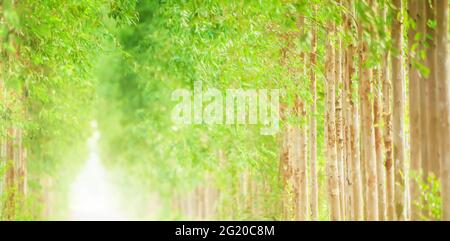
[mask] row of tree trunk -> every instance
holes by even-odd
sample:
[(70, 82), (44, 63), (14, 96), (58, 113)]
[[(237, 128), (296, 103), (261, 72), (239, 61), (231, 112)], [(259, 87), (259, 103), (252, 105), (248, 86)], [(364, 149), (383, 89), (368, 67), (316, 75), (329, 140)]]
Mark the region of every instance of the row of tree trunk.
[[(330, 21), (323, 27), (326, 31), (324, 64), (325, 90), (325, 151), (329, 216), (331, 220), (391, 220), (450, 219), (450, 129), (449, 118), (450, 102), (448, 50), (448, 1), (409, 0), (404, 7), (401, 0), (392, 0), (392, 4), (383, 4), (370, 0), (358, 2), (346, 0), (338, 2), (342, 21)], [(284, 218), (294, 217), (299, 220), (318, 219), (319, 192), (317, 162), (317, 110), (316, 69), (317, 23), (310, 28), (311, 50), (309, 57), (309, 67), (310, 89), (313, 99), (309, 109), (309, 126), (287, 125), (281, 136), (280, 170), (283, 191)], [(440, 212), (436, 215), (426, 203), (431, 201), (424, 197), (423, 186), (440, 185), (439, 193), (433, 194), (442, 197)], [(307, 114), (301, 100), (296, 100), (295, 110), (282, 110), (281, 117), (290, 111), (301, 117)], [(384, 24), (378, 26), (370, 18), (376, 18)], [(306, 139), (306, 129), (309, 129), (309, 140)], [(290, 196), (294, 196), (295, 204), (290, 202)], [(374, 42), (384, 42), (384, 45), (375, 45)], [(403, 37), (404, 30), (409, 33)]]
[(219, 194), (218, 190), (211, 187), (197, 187), (191, 192), (185, 195), (175, 195), (172, 200), (173, 204), (172, 207), (174, 211), (180, 215), (181, 219), (190, 220), (213, 220), (217, 219), (218, 209)]
[[(450, 131), (449, 126), (449, 90), (448, 35), (448, 2), (439, 0), (425, 1), (415, 1), (409, 0), (408, 11), (412, 21), (412, 25), (409, 29), (408, 34), (409, 59), (408, 64), (410, 112), (411, 140), (410, 156), (411, 160), (411, 172), (416, 175), (420, 175), (422, 179), (410, 179), (411, 195), (411, 219), (429, 218), (432, 214), (426, 206), (424, 211), (419, 208), (421, 203), (427, 202), (421, 195), (420, 183), (424, 182), (433, 184), (433, 180), (441, 180), (442, 216), (446, 221), (450, 218), (448, 190), (450, 181), (449, 168)], [(421, 71), (421, 65), (427, 67), (427, 71)], [(424, 57), (420, 55), (421, 51), (426, 53)], [(431, 25), (435, 20), (436, 26)]]
[[(0, 108), (1, 112), (0, 121), (0, 170), (0, 174), (3, 173), (0, 177), (0, 193), (4, 199), (0, 199), (0, 219), (10, 220), (15, 218), (16, 212), (27, 193), (27, 153), (23, 143), (24, 135), (23, 128), (17, 125), (11, 125), (13, 116), (25, 117), (25, 109), (21, 107), (21, 103), (24, 97), (17, 94), (12, 90), (8, 90), (6, 82), (9, 77), (10, 64), (14, 62), (18, 56), (18, 52), (13, 52), (2, 47), (0, 52), (1, 57), (0, 62)], [(15, 32), (12, 26), (4, 16), (5, 11), (5, 7), (14, 7), (14, 1), (8, 6), (0, 5), (1, 18), (0, 22), (9, 28), (10, 32), (0, 40), (0, 46), (10, 45), (17, 49), (17, 45), (15, 39)], [(18, 113), (12, 113), (15, 109)]]

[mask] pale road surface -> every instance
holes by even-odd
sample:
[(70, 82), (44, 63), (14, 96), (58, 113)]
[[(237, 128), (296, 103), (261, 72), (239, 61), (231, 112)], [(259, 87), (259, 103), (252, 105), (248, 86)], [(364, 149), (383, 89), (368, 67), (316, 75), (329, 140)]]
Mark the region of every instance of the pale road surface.
[(118, 201), (119, 194), (108, 178), (109, 178), (106, 171), (101, 162), (98, 149), (98, 142), (100, 138), (100, 133), (97, 128), (97, 124), (94, 120), (91, 125), (94, 131), (87, 143), (89, 150), (89, 156), (82, 170), (71, 187), (70, 194), (70, 220), (123, 220), (127, 219), (124, 213), (120, 208)]

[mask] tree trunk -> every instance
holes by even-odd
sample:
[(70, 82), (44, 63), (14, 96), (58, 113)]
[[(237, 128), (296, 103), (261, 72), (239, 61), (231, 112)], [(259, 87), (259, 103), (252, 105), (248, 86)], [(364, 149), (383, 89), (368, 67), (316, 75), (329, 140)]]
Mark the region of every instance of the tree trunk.
[(441, 152), (441, 171), (440, 176), (441, 180), (442, 210), (442, 220), (450, 220), (450, 137), (450, 77), (449, 79), (450, 63), (448, 57), (448, 1), (436, 1), (436, 20), (437, 24), (436, 31), (436, 49), (438, 50), (436, 56), (436, 77), (439, 84), (439, 98), (438, 110), (440, 114), (440, 138), (441, 142), (440, 146)]
[(310, 201), (311, 209), (311, 220), (318, 220), (318, 192), (317, 169), (317, 122), (316, 118), (317, 98), (316, 77), (315, 73), (317, 44), (316, 34), (317, 28), (314, 24), (312, 31), (312, 34), (310, 60), (310, 78), (311, 84), (310, 88), (312, 96), (312, 102), (310, 108), (310, 167), (311, 189)]
[[(351, 177), (352, 189), (352, 205), (354, 209), (353, 220), (363, 220), (364, 216), (364, 208), (363, 187), (362, 183), (361, 166), (359, 139), (360, 134), (359, 127), (359, 118), (358, 107), (353, 98), (353, 88), (352, 77), (354, 73), (353, 57), (355, 48), (352, 41), (346, 49), (347, 53), (346, 67), (347, 75), (346, 81), (347, 89), (346, 97), (348, 102), (349, 108), (348, 120), (349, 122), (349, 135), (348, 139), (349, 145), (349, 151), (352, 173)], [(348, 1), (349, 11), (353, 15), (355, 15), (355, 9), (351, 1)], [(350, 16), (347, 23), (349, 29), (353, 28), (352, 27)]]
[(307, 166), (307, 158), (306, 145), (307, 141), (306, 136), (306, 127), (305, 129), (304, 127), (300, 129), (300, 156), (299, 177), (300, 195), (299, 202), (300, 200), (299, 207), (299, 219), (302, 220), (307, 220), (308, 218), (308, 189)]
[(405, 100), (404, 96), (405, 92), (405, 86), (403, 77), (402, 58), (402, 24), (400, 19), (401, 17), (401, 0), (394, 0), (393, 8), (393, 16), (394, 16), (391, 35), (393, 40), (393, 51), (391, 55), (392, 59), (392, 72), (393, 94), (394, 105), (393, 106), (393, 139), (394, 151), (395, 185), (396, 220), (406, 220), (406, 210), (405, 179), (406, 175), (405, 168), (405, 142), (404, 138), (405, 134), (404, 129), (404, 118)]
[[(374, 119), (374, 132), (375, 138), (376, 160), (377, 169), (378, 195), (378, 202), (379, 220), (386, 220), (386, 178), (384, 165), (383, 148), (383, 140), (382, 117), (382, 81), (384, 77), (382, 67), (383, 69), (382, 63), (380, 63), (375, 70), (373, 85), (374, 83), (374, 101), (373, 105)], [(385, 7), (377, 5), (375, 10), (382, 16), (384, 16)], [(376, 41), (381, 41), (381, 37), (378, 33), (376, 36)]]
[[(345, 153), (344, 157), (345, 173), (344, 177), (345, 185), (345, 194), (346, 216), (347, 220), (355, 220), (354, 207), (353, 187), (354, 183), (352, 179), (352, 166), (353, 160), (351, 144), (351, 125), (352, 119), (351, 106), (350, 104), (352, 96), (351, 89), (350, 91), (352, 72), (353, 74), (352, 57), (352, 43), (348, 43), (350, 44), (346, 44), (344, 53), (343, 62), (343, 90), (342, 97), (343, 113), (344, 139)], [(351, 27), (351, 20), (348, 14), (344, 14), (344, 22), (345, 20), (344, 31), (346, 33), (350, 33)], [(346, 1), (345, 4), (347, 9), (350, 10), (351, 6), (350, 1)]]
[(328, 38), (326, 45), (326, 63), (325, 63), (327, 87), (327, 123), (328, 121), (327, 130), (327, 164), (328, 186), (328, 190), (330, 205), (330, 210), (331, 220), (340, 220), (340, 198), (339, 187), (338, 170), (337, 161), (336, 138), (335, 111), (335, 96), (334, 55), (334, 51), (332, 48), (332, 41)]
[(366, 209), (367, 213), (366, 220), (378, 220), (379, 215), (378, 212), (378, 199), (377, 169), (375, 147), (375, 140), (373, 124), (373, 116), (372, 105), (370, 100), (371, 90), (371, 81), (373, 78), (373, 71), (366, 66), (368, 46), (366, 42), (363, 38), (363, 29), (361, 24), (359, 30), (360, 52), (360, 58), (359, 69), (360, 81), (359, 90), (362, 109), (361, 113), (362, 125), (362, 137), (363, 153), (365, 161), (366, 177)]
[(288, 219), (300, 219), (300, 209), (299, 205), (300, 199), (300, 190), (299, 192), (300, 182), (299, 168), (300, 162), (300, 131), (299, 127), (295, 126), (290, 126), (289, 139), (289, 149), (288, 180), (285, 192), (287, 196), (286, 195), (287, 211)]
[(3, 216), (5, 220), (13, 220), (15, 215), (15, 206), (16, 192), (15, 190), (16, 184), (14, 156), (14, 147), (15, 129), (10, 127), (8, 131), (7, 146), (7, 160), (6, 164), (5, 185), (6, 199), (3, 208)]
[[(392, 138), (392, 112), (391, 101), (392, 97), (391, 88), (391, 75), (389, 65), (390, 53), (390, 49), (386, 48), (386, 52), (382, 57), (381, 69), (382, 73), (383, 109), (383, 123), (384, 131), (383, 129), (384, 148), (385, 152), (384, 153), (384, 161), (386, 177), (386, 191), (387, 213), (386, 220), (395, 220), (395, 185), (394, 174), (393, 161)], [(384, 6), (383, 17), (386, 23), (384, 29), (387, 33), (389, 30), (387, 19), (387, 15), (388, 7)]]
[[(289, 138), (290, 126), (288, 125), (284, 129), (281, 134), (281, 148), (279, 166), (279, 180), (281, 191), (281, 208), (282, 216), (286, 218), (287, 216), (287, 200), (286, 196), (287, 196), (286, 192), (288, 171), (289, 153)], [(285, 110), (281, 108), (281, 114), (280, 115), (283, 121), (284, 118), (285, 120)]]
[[(424, 16), (419, 16), (418, 7), (418, 0), (408, 0), (408, 10), (410, 19), (416, 23), (414, 28), (410, 26), (408, 33), (409, 63), (408, 61), (409, 89), (409, 99), (410, 129), (410, 154), (411, 162), (410, 166), (412, 175), (417, 176), (420, 174), (421, 162), (421, 150), (420, 127), (420, 105), (421, 101), (420, 96), (420, 78), (418, 70), (414, 62), (419, 60), (417, 58), (417, 53), (414, 48), (418, 25), (418, 19)], [(420, 211), (417, 205), (420, 199), (419, 183), (412, 177), (410, 181), (411, 203), (411, 220), (418, 220), (420, 216)]]
[(387, 213), (387, 220), (395, 220), (395, 180), (393, 161), (392, 136), (392, 128), (391, 95), (391, 83), (389, 75), (388, 62), (389, 55), (387, 54), (384, 58), (384, 65), (385, 77), (383, 80), (383, 93), (384, 133), (384, 147), (385, 151), (384, 155), (385, 161), (384, 161), (386, 177), (386, 191)]
[[(340, 201), (340, 215), (342, 220), (345, 220), (345, 200), (344, 167), (344, 154), (343, 131), (343, 125), (342, 102), (342, 96), (341, 96), (343, 92), (341, 87), (343, 79), (342, 78), (342, 40), (340, 36), (337, 36), (335, 52), (335, 86), (337, 94), (335, 101), (336, 113), (336, 122), (337, 154), (338, 176), (339, 185)], [(338, 31), (342, 30), (339, 27), (337, 30)]]
[[(439, 146), (434, 143), (440, 143), (439, 138), (438, 127), (435, 123), (439, 123), (438, 118), (438, 109), (436, 104), (437, 102), (437, 90), (438, 92), (436, 77), (436, 46), (435, 35), (436, 37), (435, 29), (427, 25), (427, 35), (432, 37), (427, 38), (428, 43), (427, 56), (427, 64), (430, 71), (426, 83), (428, 86), (428, 107), (427, 109), (429, 114), (428, 133), (428, 155), (427, 164), (429, 172), (433, 174), (433, 176), (437, 178), (439, 175)], [(431, 4), (429, 3), (426, 4), (427, 17), (430, 21), (434, 21), (436, 17), (434, 12), (436, 4), (435, 5), (436, 0), (431, 0)]]
[(375, 138), (376, 160), (377, 167), (378, 193), (378, 202), (379, 216), (379, 220), (386, 220), (386, 188), (385, 184), (386, 182), (385, 175), (385, 171), (383, 163), (384, 160), (383, 155), (383, 148), (382, 127), (381, 92), (381, 71), (377, 70), (374, 79), (374, 83), (376, 87), (374, 90), (375, 94), (373, 110), (374, 112), (374, 124)]
[[(363, 185), (361, 171), (360, 153), (359, 142), (360, 131), (359, 124), (359, 115), (357, 106), (354, 102), (352, 96), (352, 82), (350, 79), (349, 84), (349, 93), (350, 105), (352, 116), (350, 123), (350, 138), (352, 158), (352, 163), (353, 177), (352, 175), (353, 189), (354, 205), (355, 220), (363, 220), (364, 214), (364, 210), (363, 206), (364, 202), (363, 191)], [(353, 66), (350, 64), (349, 69), (350, 73), (353, 73)], [(349, 59), (353, 54), (353, 47), (350, 48), (351, 54), (350, 52)]]
[[(300, 170), (301, 186), (300, 184), (301, 190), (301, 200), (304, 202), (300, 206), (304, 215), (301, 220), (308, 220), (309, 214), (309, 192), (308, 188), (309, 184), (308, 177), (308, 144), (307, 146), (308, 140), (308, 131), (307, 124), (303, 124), (301, 132), (302, 139), (301, 146), (301, 157)], [(305, 102), (301, 99), (301, 111), (299, 110), (300, 115), (303, 123), (307, 123), (308, 119), (306, 107)], [(304, 63), (303, 68), (303, 75), (308, 77), (307, 64), (307, 54), (302, 52), (303, 62)]]
[[(420, 115), (420, 129), (424, 131), (420, 131), (421, 147), (421, 165), (423, 178), (423, 182), (427, 180), (429, 170), (428, 163), (428, 152), (429, 148), (428, 143), (428, 137), (429, 113), (428, 114), (429, 108), (428, 87), (427, 83), (426, 76), (422, 76), (420, 80)], [(427, 39), (426, 41), (427, 23), (427, 16), (426, 9), (427, 1), (419, 1), (419, 10), (418, 29), (422, 36), (421, 42), (422, 48), (426, 49)], [(425, 58), (424, 64), (427, 65)]]
[(18, 129), (19, 133), (18, 134), (19, 139), (18, 142), (19, 143), (18, 150), (18, 168), (17, 170), (19, 179), (18, 180), (18, 193), (24, 197), (27, 193), (27, 176), (26, 155), (26, 150), (24, 149), (23, 140), (24, 135), (22, 129)]
[[(6, 124), (3, 120), (0, 124), (0, 167), (4, 167), (6, 165), (7, 161), (7, 132), (6, 134), (7, 128)], [(3, 108), (2, 109), (6, 107), (6, 88), (4, 84), (3, 74), (2, 76), (0, 72), (0, 108)], [(0, 193), (4, 193), (5, 187), (4, 178), (4, 174), (0, 175)], [(0, 68), (4, 67), (0, 65)]]

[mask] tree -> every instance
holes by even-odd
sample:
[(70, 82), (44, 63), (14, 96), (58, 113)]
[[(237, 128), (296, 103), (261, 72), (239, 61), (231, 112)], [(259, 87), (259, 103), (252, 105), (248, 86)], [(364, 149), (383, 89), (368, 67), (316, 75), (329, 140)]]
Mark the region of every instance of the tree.
[[(363, 195), (363, 191), (360, 156), (359, 139), (360, 134), (359, 127), (359, 119), (358, 106), (353, 95), (354, 90), (353, 85), (354, 63), (353, 59), (356, 48), (355, 48), (353, 35), (351, 33), (354, 27), (350, 17), (347, 18), (347, 28), (350, 33), (350, 40), (346, 49), (346, 76), (345, 80), (346, 92), (346, 97), (349, 107), (348, 113), (349, 133), (348, 141), (349, 143), (349, 150), (347, 150), (350, 155), (352, 175), (350, 177), (352, 185), (352, 205), (354, 214), (352, 218), (355, 220), (363, 220), (363, 208), (364, 202)], [(352, 1), (348, 1), (347, 4), (348, 12), (354, 16), (355, 7), (352, 3)]]
[[(311, 192), (310, 196), (311, 214), (311, 220), (318, 220), (318, 196), (319, 188), (318, 190), (317, 169), (317, 120), (316, 116), (317, 112), (317, 90), (316, 73), (315, 75), (316, 68), (315, 68), (317, 59), (316, 55), (317, 49), (317, 28), (315, 24), (312, 28), (311, 48), (310, 57), (310, 78), (311, 84), (310, 88), (312, 97), (312, 101), (310, 107), (310, 125), (309, 129), (310, 133), (310, 164)], [(314, 6), (314, 16), (316, 15), (316, 11)]]
[(448, 55), (448, 1), (436, 1), (436, 47), (437, 51), (436, 68), (436, 78), (439, 83), (439, 103), (438, 108), (440, 115), (440, 138), (441, 142), (440, 146), (441, 154), (441, 171), (440, 176), (441, 180), (442, 200), (443, 207), (442, 208), (442, 216), (443, 220), (450, 220), (450, 148), (448, 148), (450, 145), (450, 120), (450, 82), (449, 75), (450, 65)]
[[(382, 67), (383, 69), (382, 60), (379, 64), (374, 70), (373, 93), (374, 91), (373, 110), (373, 117), (374, 123), (373, 123), (375, 135), (376, 164), (377, 168), (378, 198), (378, 204), (379, 220), (386, 220), (386, 178), (384, 165), (383, 140), (383, 135), (382, 120), (383, 116), (382, 111), (382, 82), (384, 77)], [(380, 14), (380, 16), (384, 16), (385, 8), (377, 5), (377, 9)], [(376, 39), (377, 42), (382, 42), (382, 36), (377, 32)], [(379, 30), (377, 27), (376, 29), (378, 32)]]
[(370, 99), (371, 92), (371, 82), (373, 79), (373, 72), (368, 63), (368, 45), (364, 37), (364, 28), (360, 23), (359, 30), (359, 37), (360, 45), (359, 79), (360, 83), (359, 88), (360, 100), (362, 108), (361, 113), (362, 125), (361, 129), (362, 133), (361, 140), (363, 147), (363, 153), (365, 161), (366, 179), (366, 193), (367, 197), (366, 204), (367, 215), (366, 219), (371, 220), (378, 220), (379, 216), (378, 207), (378, 191), (377, 168), (375, 148), (375, 140), (373, 122), (373, 112), (372, 108), (373, 106)]
[[(340, 204), (339, 181), (339, 176), (337, 158), (336, 139), (335, 94), (335, 82), (334, 67), (335, 69), (334, 60), (335, 60), (334, 55), (335, 53), (332, 47), (332, 39), (328, 35), (326, 46), (326, 60), (325, 64), (326, 72), (327, 100), (327, 165), (328, 187), (328, 192), (330, 204), (330, 216), (331, 220), (340, 220), (341, 217), (340, 212)], [(333, 29), (331, 23), (327, 28)]]
[[(389, 48), (385, 48), (384, 54), (381, 57), (381, 76), (382, 80), (383, 104), (383, 131), (384, 149), (385, 151), (384, 156), (385, 160), (384, 161), (386, 177), (386, 193), (387, 213), (386, 220), (395, 220), (395, 179), (393, 161), (392, 131), (392, 83), (391, 74), (389, 66), (391, 52)], [(389, 30), (387, 18), (388, 7), (384, 6), (383, 16), (383, 20), (384, 25), (382, 29), (386, 32)]]
[[(344, 157), (344, 172), (345, 190), (346, 220), (355, 220), (354, 203), (355, 205), (353, 189), (354, 185), (353, 176), (353, 166), (352, 139), (352, 135), (351, 130), (353, 118), (352, 119), (351, 101), (352, 97), (351, 88), (351, 81), (353, 70), (353, 66), (352, 51), (353, 53), (352, 35), (350, 31), (352, 28), (352, 22), (351, 18), (348, 14), (344, 14), (344, 36), (343, 47), (345, 47), (343, 54), (343, 62), (342, 66), (343, 76), (343, 88), (341, 96), (342, 97), (343, 115), (344, 146), (345, 150)], [(350, 1), (345, 1), (344, 4), (346, 11), (350, 12), (352, 7)], [(348, 38), (346, 42), (346, 37)]]
[(427, 38), (427, 62), (429, 73), (426, 82), (428, 93), (428, 102), (427, 112), (429, 116), (428, 121), (428, 126), (426, 130), (428, 133), (428, 140), (426, 140), (428, 148), (428, 158), (424, 160), (425, 161), (429, 171), (435, 177), (439, 177), (439, 145), (433, 143), (440, 143), (439, 138), (439, 132), (438, 125), (434, 124), (438, 122), (438, 111), (436, 103), (437, 103), (437, 97), (438, 87), (436, 79), (436, 42), (435, 44), (436, 37), (435, 28), (430, 25), (431, 21), (434, 21), (436, 17), (435, 14), (436, 0), (431, 0), (426, 5), (426, 13), (430, 23), (427, 26), (426, 32), (428, 37)]
[[(411, 21), (408, 31), (408, 39), (409, 57), (408, 62), (409, 90), (409, 104), (411, 143), (410, 153), (411, 161), (411, 172), (414, 176), (420, 174), (421, 166), (421, 150), (420, 127), (420, 105), (421, 101), (420, 88), (420, 80), (419, 71), (417, 66), (418, 56), (417, 44), (415, 39), (418, 33), (418, 21), (420, 17), (418, 7), (419, 1), (411, 0), (408, 3), (408, 10)], [(417, 220), (420, 216), (420, 212), (417, 207), (417, 204), (420, 200), (420, 196), (419, 183), (412, 177), (410, 181), (411, 195), (411, 203), (412, 207), (411, 220)]]
[[(308, 184), (309, 186), (307, 171), (308, 173), (307, 164), (307, 137), (306, 139), (307, 134), (307, 130), (305, 126), (304, 126), (299, 129), (299, 136), (300, 140), (299, 145), (299, 158), (298, 177), (300, 197), (299, 198), (299, 220), (308, 220), (308, 209), (309, 205), (308, 192)], [(298, 109), (301, 118), (306, 118), (306, 111), (303, 102), (300, 102)]]
[(343, 80), (342, 61), (343, 51), (342, 38), (340, 35), (341, 30), (342, 30), (340, 26), (336, 26), (336, 41), (334, 50), (335, 64), (334, 72), (336, 95), (335, 103), (336, 127), (336, 134), (337, 156), (338, 176), (340, 199), (340, 211), (341, 219), (345, 221), (346, 207), (345, 201), (346, 199), (345, 185), (344, 178), (345, 178), (344, 173), (345, 166), (344, 165), (344, 153), (343, 112), (343, 108), (342, 97), (343, 93), (344, 93), (342, 89), (343, 85)]
[[(429, 170), (428, 162), (429, 158), (429, 135), (428, 128), (430, 119), (428, 111), (430, 106), (429, 99), (429, 86), (427, 80), (426, 73), (422, 73), (420, 81), (420, 93), (421, 97), (420, 108), (420, 129), (424, 131), (420, 132), (422, 142), (421, 145), (421, 164), (423, 177), (423, 181), (427, 182)], [(422, 35), (421, 39), (422, 51), (426, 52), (427, 38), (427, 22), (428, 18), (427, 13), (427, 1), (419, 1), (419, 14), (418, 25), (419, 31)], [(427, 59), (426, 56), (423, 64), (427, 67)]]
[(393, 50), (391, 54), (392, 70), (393, 96), (393, 140), (394, 152), (393, 150), (395, 177), (395, 186), (396, 220), (406, 220), (406, 201), (405, 176), (406, 175), (405, 168), (405, 142), (404, 138), (405, 134), (404, 130), (405, 88), (403, 72), (402, 37), (402, 28), (401, 11), (402, 7), (401, 0), (393, 0), (393, 21), (391, 33), (393, 44)]

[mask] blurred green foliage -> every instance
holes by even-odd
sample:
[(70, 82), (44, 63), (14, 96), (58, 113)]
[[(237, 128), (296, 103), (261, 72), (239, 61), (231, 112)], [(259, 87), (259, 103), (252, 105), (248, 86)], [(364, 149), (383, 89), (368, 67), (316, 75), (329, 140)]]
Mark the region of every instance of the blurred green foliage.
[[(171, 93), (178, 88), (192, 89), (194, 81), (202, 81), (204, 89), (211, 87), (224, 91), (228, 88), (261, 89), (283, 88), (282, 103), (291, 106), (296, 95), (308, 100), (312, 99), (309, 89), (309, 77), (299, 72), (306, 63), (299, 58), (300, 53), (309, 51), (310, 33), (299, 31), (311, 27), (313, 15), (311, 8), (306, 8), (308, 1), (139, 1), (136, 6), (138, 19), (135, 25), (118, 27), (113, 35), (104, 45), (108, 51), (100, 59), (97, 71), (99, 116), (105, 161), (116, 168), (123, 181), (122, 185), (128, 187), (140, 186), (140, 190), (157, 190), (169, 204), (175, 193), (186, 195), (198, 186), (204, 184), (207, 176), (213, 176), (214, 180), (210, 184), (221, 191), (222, 212), (223, 218), (229, 218), (240, 174), (244, 172), (252, 173), (258, 183), (268, 182), (271, 190), (264, 199), (266, 208), (279, 204), (278, 173), (280, 136), (261, 136), (258, 126), (232, 125), (203, 125), (182, 126), (174, 124), (171, 119), (171, 110), (176, 103), (170, 101)], [(251, 218), (278, 219), (280, 214), (276, 208), (260, 217)], [(308, 119), (298, 120), (292, 116), (282, 123), (283, 127), (288, 121), (303, 126)], [(299, 12), (311, 19), (305, 21), (306, 27), (297, 25)], [(289, 47), (289, 51), (285, 65), (280, 62), (282, 49)], [(318, 86), (319, 98), (323, 98), (323, 77), (319, 75)], [(323, 124), (323, 102), (319, 101), (318, 122)], [(225, 152), (226, 163), (221, 163), (218, 152)], [(318, 143), (321, 147), (323, 135), (320, 131)], [(319, 45), (319, 59), (323, 54), (323, 47)], [(286, 32), (299, 38), (286, 37)], [(319, 149), (320, 162), (323, 162), (321, 149)], [(236, 219), (250, 218), (244, 214)], [(320, 71), (324, 66), (312, 66)], [(321, 31), (319, 35), (323, 39), (325, 32)], [(328, 8), (318, 8), (328, 12)]]

